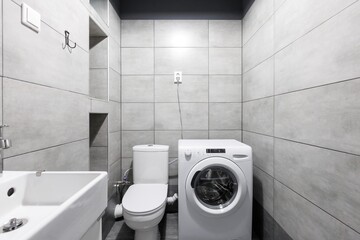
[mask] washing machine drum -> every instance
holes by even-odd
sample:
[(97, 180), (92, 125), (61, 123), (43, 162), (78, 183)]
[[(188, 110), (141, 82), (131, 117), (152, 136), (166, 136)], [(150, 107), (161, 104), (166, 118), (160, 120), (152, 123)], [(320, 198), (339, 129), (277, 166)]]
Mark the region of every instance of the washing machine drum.
[(219, 157), (213, 157), (204, 160), (195, 165), (188, 175), (186, 187), (187, 200), (197, 209), (198, 209), (203, 213), (213, 215), (222, 215), (229, 214), (238, 209), (242, 203), (247, 193), (246, 179), (242, 171), (235, 163), (228, 159)]

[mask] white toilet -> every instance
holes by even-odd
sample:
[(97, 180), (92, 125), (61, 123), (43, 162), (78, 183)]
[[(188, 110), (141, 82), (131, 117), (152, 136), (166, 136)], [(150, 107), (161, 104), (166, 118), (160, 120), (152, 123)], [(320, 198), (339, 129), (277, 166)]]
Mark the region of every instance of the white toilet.
[(168, 154), (169, 146), (159, 145), (139, 145), (133, 147), (133, 179), (134, 183), (126, 192), (123, 199), (123, 214), (126, 224), (135, 231), (135, 240), (156, 240), (158, 237), (158, 225), (164, 214), (166, 205), (168, 186)]

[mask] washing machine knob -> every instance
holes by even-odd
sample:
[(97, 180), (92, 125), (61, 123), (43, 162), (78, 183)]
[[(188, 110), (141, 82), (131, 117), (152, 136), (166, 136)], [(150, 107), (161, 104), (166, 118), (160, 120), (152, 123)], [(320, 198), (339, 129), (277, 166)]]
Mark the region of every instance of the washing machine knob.
[(191, 159), (192, 153), (189, 151), (185, 151), (185, 159), (189, 161)]

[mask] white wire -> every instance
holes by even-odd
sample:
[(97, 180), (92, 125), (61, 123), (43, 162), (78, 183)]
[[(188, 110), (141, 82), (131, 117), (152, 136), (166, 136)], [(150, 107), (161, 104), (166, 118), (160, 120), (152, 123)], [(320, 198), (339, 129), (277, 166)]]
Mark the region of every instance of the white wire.
[(177, 94), (178, 106), (180, 118), (181, 132), (181, 139), (183, 139), (183, 127), (182, 116), (180, 103), (179, 88), (179, 84), (181, 83), (177, 83)]

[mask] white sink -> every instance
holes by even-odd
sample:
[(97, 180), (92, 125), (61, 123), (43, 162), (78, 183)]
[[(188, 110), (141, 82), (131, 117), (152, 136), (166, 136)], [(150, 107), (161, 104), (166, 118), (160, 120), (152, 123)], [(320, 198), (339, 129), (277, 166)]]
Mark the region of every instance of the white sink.
[[(35, 172), (18, 172), (4, 171), (0, 178), (0, 240), (79, 240), (97, 220), (105, 209), (107, 205), (107, 186), (108, 178), (106, 172), (43, 172), (40, 176), (36, 176)], [(11, 232), (2, 233), (2, 226), (13, 218), (24, 219), (28, 222), (21, 227)], [(12, 187), (16, 191), (10, 196), (7, 194)]]

